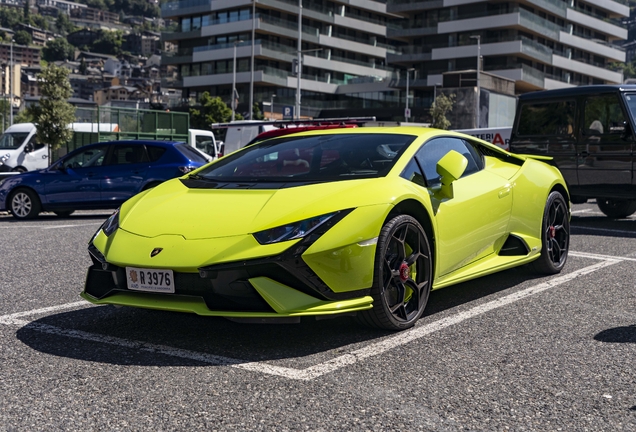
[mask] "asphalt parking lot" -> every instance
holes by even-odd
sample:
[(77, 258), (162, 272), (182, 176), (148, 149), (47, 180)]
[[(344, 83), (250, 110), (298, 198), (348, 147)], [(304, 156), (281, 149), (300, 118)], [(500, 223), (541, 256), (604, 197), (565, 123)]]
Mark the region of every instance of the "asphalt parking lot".
[(36, 221), (19, 222), (0, 214), (0, 430), (429, 430), (433, 431), (498, 430), (636, 431), (636, 217), (611, 222), (591, 203), (573, 206), (571, 252), (564, 272), (553, 277), (537, 277), (530, 268), (522, 267), (433, 292), (426, 313), (413, 330), (397, 333), (374, 331), (359, 326), (350, 317), (317, 321), (308, 319), (297, 325), (253, 325), (175, 313), (91, 305), (78, 298), (89, 263), (86, 244), (109, 212), (79, 212), (64, 220), (47, 214)]

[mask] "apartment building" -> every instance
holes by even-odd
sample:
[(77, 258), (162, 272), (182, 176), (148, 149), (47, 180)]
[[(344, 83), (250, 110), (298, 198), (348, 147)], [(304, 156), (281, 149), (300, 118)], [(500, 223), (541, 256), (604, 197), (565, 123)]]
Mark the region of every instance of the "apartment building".
[[(176, 31), (163, 33), (163, 40), (178, 45), (176, 50), (163, 56), (163, 65), (178, 65), (180, 86), (187, 98), (205, 90), (229, 100), (234, 76), (233, 69), (234, 49), (236, 49), (236, 80), (239, 97), (239, 108), (249, 106), (249, 87), (251, 78), (252, 30), (254, 26), (254, 101), (269, 100), (275, 94), (277, 104), (294, 106), (297, 80), (292, 71), (297, 55), (299, 0), (183, 0), (162, 4), (162, 17), (176, 21)], [(339, 2), (314, 0), (302, 2), (302, 42), (303, 60), (301, 76), (302, 115), (316, 115), (322, 108), (339, 106), (346, 107), (347, 86), (364, 81), (384, 81), (393, 78), (392, 68), (386, 65), (387, 53), (396, 51), (386, 38), (388, 15), (385, 3), (367, 0)], [(388, 90), (396, 99), (398, 90)]]
[[(443, 73), (470, 70), (474, 72), (473, 85), (477, 88), (478, 53), (481, 57), (480, 70), (514, 81), (515, 93), (587, 84), (622, 82), (622, 72), (609, 69), (611, 63), (625, 61), (625, 51), (613, 43), (627, 38), (627, 31), (620, 21), (630, 15), (626, 0), (520, 0), (507, 2), (487, 0), (302, 0), (302, 114), (312, 115), (321, 110), (341, 108), (350, 113), (368, 113), (379, 108), (394, 118), (404, 109), (408, 70), (410, 103), (416, 114), (427, 112), (437, 88), (443, 84)], [(230, 100), (232, 81), (236, 80), (241, 108), (248, 104), (253, 30), (254, 34), (254, 102), (267, 101), (275, 94), (276, 106), (294, 105), (297, 82), (293, 72), (297, 51), (299, 0), (181, 0), (162, 4), (162, 17), (173, 21), (174, 31), (163, 33), (162, 40), (176, 45), (176, 49), (163, 55), (162, 64), (175, 66), (179, 72), (176, 84), (186, 97), (194, 97), (203, 90)], [(238, 66), (234, 74), (233, 58)]]

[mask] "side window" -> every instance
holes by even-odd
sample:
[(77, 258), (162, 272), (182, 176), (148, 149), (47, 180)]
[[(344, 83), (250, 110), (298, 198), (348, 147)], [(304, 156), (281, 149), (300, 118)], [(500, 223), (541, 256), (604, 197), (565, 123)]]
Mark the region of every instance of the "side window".
[(522, 105), (516, 132), (518, 136), (540, 136), (571, 135), (574, 131), (574, 122), (576, 110), (576, 105), (575, 101), (569, 101), (559, 101), (543, 103), (530, 103)]
[(165, 152), (166, 148), (162, 147), (154, 146), (147, 145), (146, 147), (149, 157), (150, 162), (154, 162), (158, 161)]
[(75, 169), (102, 166), (103, 164), (106, 153), (106, 147), (95, 147), (83, 150), (70, 157), (62, 162), (61, 167), (66, 169), (69, 168)]
[(148, 158), (142, 145), (116, 145), (109, 156), (106, 165), (119, 165), (140, 163), (148, 161)]
[(37, 135), (33, 135), (33, 136), (30, 142), (32, 144), (33, 148), (34, 151), (43, 148), (45, 145), (39, 142)]
[(626, 119), (621, 108), (620, 102), (616, 94), (588, 97), (585, 102), (585, 109), (583, 135), (604, 135), (620, 133), (624, 132), (624, 123)]
[(411, 159), (404, 170), (400, 175), (407, 180), (415, 183), (423, 187), (426, 187), (426, 183), (423, 176), (419, 166), (415, 159)]
[(437, 171), (437, 164), (442, 157), (446, 155), (449, 151), (454, 150), (458, 152), (468, 159), (468, 164), (462, 178), (478, 171), (483, 167), (483, 162), (479, 154), (471, 144), (464, 140), (459, 138), (452, 138), (437, 138), (425, 143), (423, 147), (417, 152), (416, 158), (423, 170), (426, 181), (429, 186), (440, 184), (440, 177)]

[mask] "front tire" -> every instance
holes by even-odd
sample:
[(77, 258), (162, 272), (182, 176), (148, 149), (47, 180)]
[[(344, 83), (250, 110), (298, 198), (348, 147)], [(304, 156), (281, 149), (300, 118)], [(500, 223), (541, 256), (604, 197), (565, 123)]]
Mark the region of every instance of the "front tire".
[(552, 191), (548, 197), (545, 208), (541, 227), (542, 244), (541, 255), (533, 264), (536, 271), (543, 274), (555, 274), (560, 272), (565, 265), (567, 258), (569, 247), (570, 230), (568, 205), (562, 194), (557, 191)]
[(432, 259), (429, 241), (424, 230), (417, 220), (407, 215), (398, 215), (385, 224), (378, 239), (375, 260), (374, 282), (371, 292), (373, 299), (373, 308), (358, 313), (358, 321), (368, 326), (389, 330), (402, 330), (412, 327), (422, 315), (427, 303), (432, 283)]
[(636, 200), (615, 200), (611, 199), (597, 198), (597, 204), (600, 210), (607, 216), (611, 218), (625, 218), (636, 212)]
[(39, 198), (35, 192), (29, 189), (19, 189), (12, 193), (10, 200), (10, 208), (13, 216), (18, 219), (32, 219), (37, 217), (41, 209), (41, 206)]

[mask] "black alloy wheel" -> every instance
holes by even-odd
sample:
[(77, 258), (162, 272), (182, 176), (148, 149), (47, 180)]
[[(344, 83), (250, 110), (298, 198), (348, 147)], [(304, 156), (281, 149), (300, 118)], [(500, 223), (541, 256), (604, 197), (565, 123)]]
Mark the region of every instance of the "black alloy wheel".
[(374, 300), (372, 309), (358, 313), (358, 320), (365, 325), (390, 330), (402, 330), (413, 326), (422, 315), (427, 303), (432, 283), (432, 261), (430, 245), (425, 231), (416, 219), (407, 215), (400, 215), (392, 219), (385, 224), (378, 239), (375, 262), (374, 284), (370, 293)]
[(542, 224), (542, 246), (541, 255), (537, 260), (533, 262), (535, 268), (538, 272), (546, 274), (555, 274), (560, 272), (566, 263), (569, 249), (570, 229), (570, 216), (567, 202), (561, 193), (557, 191), (552, 191), (548, 197), (545, 208)]

